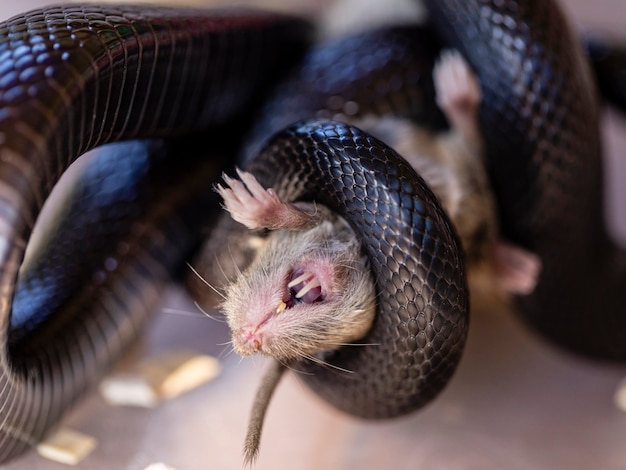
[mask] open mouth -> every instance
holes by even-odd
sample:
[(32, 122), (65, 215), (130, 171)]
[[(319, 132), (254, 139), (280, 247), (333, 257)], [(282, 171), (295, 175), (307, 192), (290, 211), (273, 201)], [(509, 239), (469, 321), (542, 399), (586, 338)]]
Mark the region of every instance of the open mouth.
[(298, 303), (305, 303), (310, 304), (324, 300), (325, 296), (320, 280), (314, 273), (306, 271), (294, 271), (291, 275), (287, 286), (289, 290), (289, 299), (285, 302), (287, 309)]

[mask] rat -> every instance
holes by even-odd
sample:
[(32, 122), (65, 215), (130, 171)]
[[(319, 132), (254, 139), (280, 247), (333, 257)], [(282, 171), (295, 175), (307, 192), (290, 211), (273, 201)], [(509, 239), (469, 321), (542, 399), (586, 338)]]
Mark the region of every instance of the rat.
[[(346, 221), (322, 205), (305, 202), (288, 203), (280, 199), (272, 188), (263, 188), (252, 174), (237, 169), (238, 179), (224, 175), (224, 185), (217, 184), (216, 189), (232, 218), (252, 230), (266, 229), (271, 232), (259, 245), (253, 263), (227, 286), (222, 307), (231, 330), (233, 349), (243, 357), (260, 353), (277, 359), (263, 381), (254, 404), (244, 450), (246, 462), (251, 463), (257, 455), (264, 415), (272, 394), (285, 368), (300, 358), (322, 362), (324, 352), (352, 343), (364, 337), (374, 320), (376, 293), (367, 258), (362, 252), (356, 236)], [(484, 160), (484, 144), (478, 120), (481, 91), (478, 81), (460, 54), (454, 51), (444, 51), (433, 71), (437, 102), (450, 123), (450, 131), (443, 133), (434, 133), (398, 117), (366, 117), (350, 122), (393, 148), (408, 161), (425, 180), (438, 197), (456, 229), (465, 255), (469, 279), (476, 272), (486, 275), (492, 287), (505, 293), (526, 294), (533, 292), (541, 269), (541, 262), (534, 254), (499, 238), (495, 199), (490, 187)]]
[(227, 187), (220, 185), (216, 187), (233, 219), (252, 229), (272, 229), (252, 263), (237, 280), (226, 287), (225, 300), (221, 305), (232, 333), (233, 347), (242, 357), (260, 353), (284, 361), (302, 358), (314, 359), (315, 354), (333, 349), (361, 338), (368, 332), (375, 315), (375, 287), (368, 260), (354, 232), (347, 222), (324, 206), (300, 202), (290, 204), (281, 200), (272, 189), (264, 189), (252, 174), (237, 170), (240, 181), (223, 175)]
[(364, 337), (374, 320), (376, 309), (376, 291), (367, 256), (363, 252), (355, 233), (345, 220), (324, 206), (304, 202), (288, 203), (281, 200), (272, 189), (264, 189), (252, 174), (236, 169), (240, 180), (223, 175), (226, 187), (217, 183), (216, 188), (232, 218), (252, 230), (271, 229), (271, 233), (261, 244), (253, 261), (235, 281), (226, 286), (222, 307), (232, 334), (233, 349), (243, 357), (260, 353), (277, 359), (264, 376), (252, 407), (244, 449), (245, 463), (251, 464), (258, 452), (264, 416), (274, 391), (285, 369), (296, 360), (305, 359), (323, 363), (323, 353), (347, 345)]

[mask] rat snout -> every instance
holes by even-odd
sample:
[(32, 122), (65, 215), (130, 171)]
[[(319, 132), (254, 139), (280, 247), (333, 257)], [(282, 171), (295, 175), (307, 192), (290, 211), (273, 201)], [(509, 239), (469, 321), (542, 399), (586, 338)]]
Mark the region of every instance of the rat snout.
[(249, 323), (238, 328), (233, 335), (233, 342), (235, 349), (240, 355), (245, 356), (253, 355), (258, 353), (263, 352), (263, 346), (267, 344), (268, 339), (268, 333), (272, 333), (265, 328), (271, 318), (279, 314), (280, 305), (276, 312), (271, 312), (267, 314), (257, 323)]
[(263, 333), (259, 331), (258, 327), (241, 327), (233, 337), (233, 341), (235, 349), (240, 356), (247, 356), (256, 354), (260, 351), (263, 339)]

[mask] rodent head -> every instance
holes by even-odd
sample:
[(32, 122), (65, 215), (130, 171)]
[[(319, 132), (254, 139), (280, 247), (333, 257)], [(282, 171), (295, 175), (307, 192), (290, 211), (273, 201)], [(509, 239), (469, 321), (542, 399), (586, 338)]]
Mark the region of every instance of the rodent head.
[(362, 338), (370, 328), (375, 314), (375, 289), (368, 262), (353, 231), (342, 219), (333, 222), (325, 221), (312, 229), (295, 232), (283, 230), (272, 232), (253, 263), (226, 289), (226, 299), (222, 306), (232, 333), (233, 347), (242, 357), (258, 353), (285, 360), (308, 357), (320, 352), (336, 349), (345, 344)]

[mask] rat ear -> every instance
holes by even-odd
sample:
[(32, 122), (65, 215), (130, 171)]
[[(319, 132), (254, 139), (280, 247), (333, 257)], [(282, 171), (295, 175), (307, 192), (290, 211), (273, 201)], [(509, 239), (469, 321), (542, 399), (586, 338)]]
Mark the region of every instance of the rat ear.
[(492, 246), (490, 254), (490, 259), (495, 279), (502, 290), (510, 294), (527, 295), (533, 292), (537, 284), (542, 266), (541, 260), (533, 253), (519, 246), (498, 239)]

